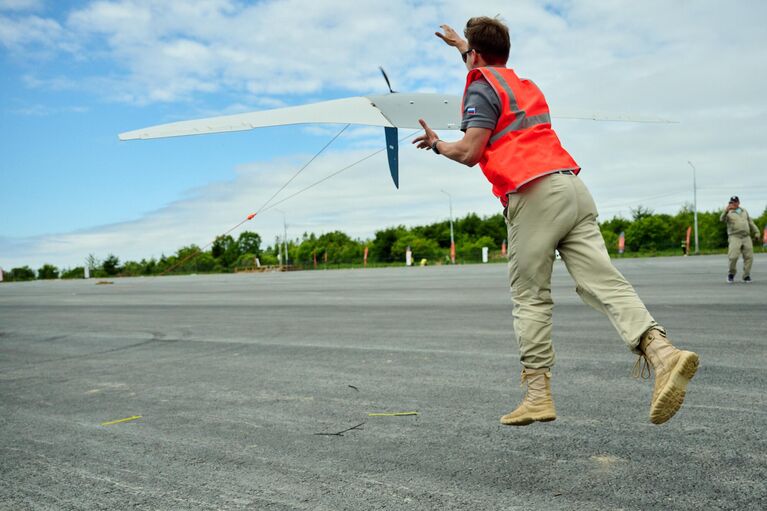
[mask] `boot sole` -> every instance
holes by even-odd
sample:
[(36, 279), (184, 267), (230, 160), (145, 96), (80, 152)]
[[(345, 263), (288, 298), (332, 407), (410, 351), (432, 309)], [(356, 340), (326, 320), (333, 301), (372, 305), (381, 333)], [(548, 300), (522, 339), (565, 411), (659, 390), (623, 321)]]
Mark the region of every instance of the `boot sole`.
[(674, 416), (677, 411), (681, 408), (686, 394), (686, 387), (697, 371), (699, 363), (699, 358), (697, 354), (692, 352), (683, 351), (666, 385), (660, 393), (657, 399), (651, 408), (650, 419), (653, 424), (660, 424), (664, 423)]
[(533, 423), (534, 422), (550, 422), (556, 420), (556, 416), (554, 416), (547, 414), (539, 414), (537, 415), (527, 416), (514, 421), (510, 420), (503, 421), (505, 420), (501, 417), (501, 424), (511, 426), (525, 426)]

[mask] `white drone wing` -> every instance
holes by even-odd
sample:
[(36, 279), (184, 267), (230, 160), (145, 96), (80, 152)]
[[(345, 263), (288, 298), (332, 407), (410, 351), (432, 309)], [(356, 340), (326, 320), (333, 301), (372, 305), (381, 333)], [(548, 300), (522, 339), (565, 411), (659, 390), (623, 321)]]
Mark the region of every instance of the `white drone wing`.
[(428, 119), (430, 126), (440, 130), (451, 130), (458, 129), (460, 125), (460, 98), (455, 96), (435, 94), (398, 93), (376, 96), (347, 98), (297, 106), (164, 124), (122, 133), (118, 136), (122, 140), (149, 139), (247, 130), (263, 127), (299, 124), (319, 124), (323, 123), (367, 125), (394, 128), (420, 128), (418, 118)]
[[(456, 130), (460, 128), (461, 118), (461, 98), (457, 96), (425, 93), (395, 93), (390, 94), (347, 98), (297, 106), (164, 124), (122, 133), (118, 136), (122, 140), (149, 139), (249, 130), (262, 127), (302, 124), (352, 124), (384, 127), (389, 168), (394, 183), (398, 188), (398, 128), (420, 129), (419, 119), (425, 119), (431, 128), (437, 130)], [(640, 118), (633, 116), (615, 116), (588, 113), (576, 115), (559, 115), (554, 117), (565, 119), (583, 119), (607, 121), (640, 122), (672, 122), (656, 118)]]

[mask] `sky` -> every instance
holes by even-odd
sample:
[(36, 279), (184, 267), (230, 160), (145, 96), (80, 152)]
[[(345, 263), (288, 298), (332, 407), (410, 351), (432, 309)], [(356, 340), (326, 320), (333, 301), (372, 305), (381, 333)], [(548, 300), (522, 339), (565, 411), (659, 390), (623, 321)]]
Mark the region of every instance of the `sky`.
[[(733, 193), (739, 195), (743, 206), (758, 217), (766, 206), (767, 62), (767, 3), (760, 1), (609, 1), (598, 0), (406, 1), (287, 0), (250, 2), (227, 0), (0, 0), (0, 268), (54, 264), (61, 268), (81, 266), (90, 253), (101, 259), (112, 253), (124, 261), (168, 255), (187, 244), (205, 245), (255, 211), (341, 130), (341, 125), (274, 127), (242, 132), (144, 141), (118, 141), (118, 133), (161, 123), (388, 92), (377, 66), (384, 66), (396, 91), (462, 94), (466, 71), (457, 52), (433, 36), (443, 22), (461, 31), (468, 18), (479, 15), (498, 16), (511, 27), (510, 65), (520, 76), (532, 78), (545, 94), (553, 115), (610, 115), (665, 118), (677, 122), (661, 124), (554, 119), (554, 129), (582, 169), (581, 177), (593, 193), (602, 219), (626, 216), (639, 205), (670, 214), (693, 201), (693, 172), (696, 178), (698, 210), (721, 209)], [(377, 230), (395, 225), (420, 225), (448, 219), (450, 194), (455, 216), (496, 214), (501, 209), (479, 167), (469, 168), (404, 143), (400, 151), (400, 190), (391, 185), (385, 153), (380, 153), (261, 214), (240, 228), (257, 232), (271, 245), (287, 223), (288, 237), (339, 230), (366, 240)], [(381, 128), (350, 127), (276, 198), (284, 198), (385, 147)], [(441, 132), (443, 140), (456, 140), (460, 132)]]

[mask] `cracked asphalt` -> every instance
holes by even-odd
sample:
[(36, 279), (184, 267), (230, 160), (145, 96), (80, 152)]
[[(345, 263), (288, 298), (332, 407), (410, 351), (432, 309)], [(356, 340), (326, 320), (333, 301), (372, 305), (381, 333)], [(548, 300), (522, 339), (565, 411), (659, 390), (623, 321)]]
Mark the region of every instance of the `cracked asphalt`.
[(677, 345), (699, 352), (702, 362), (681, 411), (669, 423), (656, 427), (647, 420), (652, 383), (629, 377), (635, 358), (622, 344), (607, 319), (580, 302), (562, 263), (556, 263), (553, 284), (556, 360), (552, 381), (558, 420), (520, 428), (502, 427), (497, 419), (517, 405), (521, 392), (505, 265), (489, 265), (121, 279), (99, 286), (95, 280), (0, 284), (0, 510), (110, 509), (155, 510), (374, 510), (425, 509), (626, 510), (713, 509), (759, 510), (767, 508), (767, 254), (756, 254), (752, 284), (725, 284), (725, 256), (616, 260), (617, 264)]

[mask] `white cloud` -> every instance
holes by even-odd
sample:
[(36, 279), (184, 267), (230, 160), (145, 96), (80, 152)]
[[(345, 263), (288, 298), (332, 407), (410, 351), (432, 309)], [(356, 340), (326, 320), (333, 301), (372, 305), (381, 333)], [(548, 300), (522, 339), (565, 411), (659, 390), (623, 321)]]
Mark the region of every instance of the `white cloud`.
[(43, 9), (43, 0), (0, 0), (0, 11), (37, 11)]
[[(45, 22), (63, 29), (69, 42), (61, 50), (68, 50), (71, 57), (116, 65), (117, 75), (112, 74), (110, 86), (97, 88), (111, 94), (110, 99), (139, 103), (170, 102), (188, 98), (200, 92), (229, 91), (243, 95), (278, 96), (317, 93), (329, 88), (360, 92), (383, 91), (383, 84), (376, 70), (377, 64), (385, 64), (400, 87), (425, 77), (419, 66), (413, 66), (407, 57), (419, 50), (419, 35), (436, 29), (436, 8), (412, 6), (402, 0), (389, 3), (384, 9), (379, 2), (319, 2), (293, 1), (246, 4), (224, 1), (201, 2), (121, 0), (92, 2), (72, 12), (64, 19), (8, 19), (5, 38), (19, 48), (36, 42), (32, 36), (22, 37), (26, 27)], [(64, 35), (48, 35), (50, 45), (65, 39)], [(80, 76), (81, 81), (104, 80), (104, 76)], [(433, 49), (438, 44), (432, 40), (428, 46)], [(441, 81), (432, 73), (435, 84)]]
[[(400, 189), (395, 189), (390, 178), (385, 154), (381, 153), (317, 186), (274, 207), (286, 213), (289, 237), (298, 238), (305, 232), (326, 232), (340, 229), (354, 237), (370, 238), (375, 230), (401, 224), (412, 226), (433, 222), (448, 217), (447, 199), (439, 190), (444, 189), (453, 194), (455, 216), (461, 216), (471, 212), (493, 214), (499, 211), (499, 203), (488, 195), (489, 186), (482, 178), (478, 167), (471, 169), (436, 158), (433, 154), (404, 146), (401, 152)], [(26, 264), (36, 268), (47, 262), (61, 266), (78, 266), (91, 253), (103, 258), (111, 252), (124, 260), (170, 255), (182, 246), (194, 243), (201, 247), (260, 208), (312, 155), (298, 155), (269, 163), (241, 164), (234, 180), (214, 183), (191, 192), (189, 196), (134, 221), (99, 227), (85, 231), (11, 240), (0, 240), (0, 265), (7, 269)], [(274, 200), (274, 204), (372, 153), (370, 149), (326, 153), (320, 157)], [(271, 207), (237, 230), (251, 230), (259, 233), (268, 245), (282, 233), (282, 215)]]
[[(430, 35), (443, 20), (459, 27), (470, 15), (499, 13), (510, 25), (512, 33), (512, 63), (546, 85), (548, 94), (565, 94), (567, 99), (600, 101), (602, 107), (625, 109), (628, 98), (636, 107), (655, 108), (651, 94), (632, 95), (642, 82), (649, 82), (655, 90), (663, 91), (662, 80), (688, 88), (690, 78), (698, 85), (723, 93), (726, 80), (711, 80), (708, 71), (712, 62), (760, 77), (765, 67), (752, 65), (763, 54), (763, 31), (749, 20), (767, 12), (762, 2), (741, 2), (725, 10), (716, 8), (716, 2), (622, 2), (618, 4), (595, 1), (563, 2), (519, 2), (489, 1), (471, 4), (451, 0), (422, 7), (403, 0), (386, 3), (333, 1), (313, 2), (295, 0), (249, 4), (221, 0), (204, 2), (133, 0), (106, 0), (85, 4), (60, 21), (38, 17), (7, 19), (0, 26), (0, 41), (18, 46), (45, 39), (50, 44), (63, 38), (62, 29), (71, 41), (67, 47), (83, 58), (113, 64), (119, 72), (103, 90), (112, 91), (112, 98), (136, 102), (171, 102), (201, 93), (225, 91), (237, 94), (275, 97), (319, 93), (330, 88), (364, 94), (382, 90), (383, 84), (375, 67), (385, 64), (397, 90), (455, 90), (447, 84), (461, 83), (464, 71), (455, 62), (455, 53)], [(103, 83), (105, 76), (91, 76)]]
[(53, 107), (39, 104), (35, 104), (13, 109), (10, 111), (16, 114), (26, 116), (42, 117), (64, 113), (84, 113), (89, 111), (89, 107), (79, 106)]
[(63, 30), (59, 23), (54, 20), (33, 15), (20, 18), (14, 18), (7, 16), (0, 15), (0, 44), (12, 50), (17, 50), (31, 46), (39, 46), (45, 48), (51, 48), (56, 46), (62, 35)]

